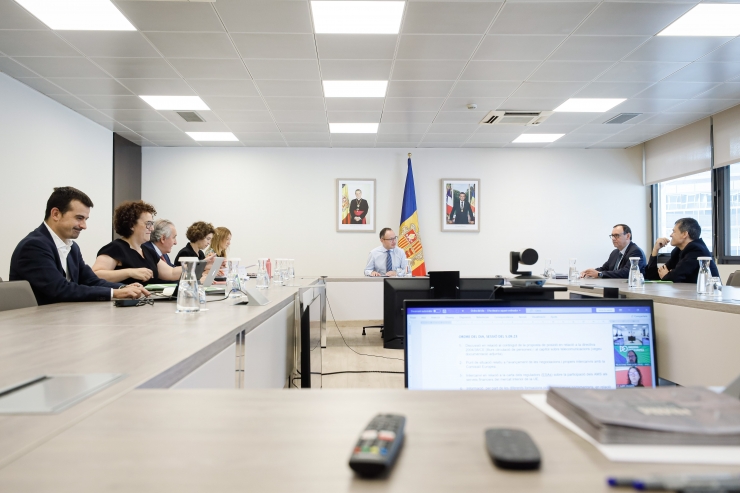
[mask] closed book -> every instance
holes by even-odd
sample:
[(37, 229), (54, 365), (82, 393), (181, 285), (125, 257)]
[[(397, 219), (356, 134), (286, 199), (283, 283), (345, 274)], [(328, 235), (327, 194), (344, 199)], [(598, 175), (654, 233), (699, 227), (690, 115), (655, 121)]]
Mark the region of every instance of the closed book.
[(699, 387), (661, 387), (655, 388), (636, 388), (611, 390), (567, 388), (553, 388), (547, 392), (547, 403), (599, 442), (603, 444), (736, 446), (740, 444), (740, 400)]

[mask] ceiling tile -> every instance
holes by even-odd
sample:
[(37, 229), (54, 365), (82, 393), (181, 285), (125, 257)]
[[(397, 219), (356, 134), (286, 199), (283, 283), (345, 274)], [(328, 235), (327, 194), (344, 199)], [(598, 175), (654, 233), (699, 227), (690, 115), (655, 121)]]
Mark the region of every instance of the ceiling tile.
[(453, 142), (421, 142), (418, 147), (423, 148), (456, 148), (461, 146), (461, 143)]
[(0, 51), (9, 56), (79, 56), (80, 54), (61, 39), (52, 31), (42, 31), (0, 30)]
[(325, 122), (317, 124), (309, 123), (281, 123), (280, 128), (281, 132), (308, 133), (317, 133), (328, 132), (329, 130), (328, 124)]
[(382, 111), (384, 106), (385, 98), (326, 98), (325, 102), (327, 110), (332, 111)]
[(267, 104), (271, 110), (285, 110), (308, 111), (325, 111), (324, 102), (324, 98), (318, 97), (267, 97), (266, 100)]
[(471, 111), (469, 110), (465, 112), (440, 112), (437, 116), (434, 121), (436, 123), (478, 123), (487, 115), (488, 111)]
[(640, 144), (640, 142), (628, 143), (610, 143), (600, 142), (588, 147), (591, 149), (625, 149)]
[(247, 71), (242, 60), (236, 59), (199, 59), (173, 58), (168, 60), (172, 65), (183, 77), (191, 79), (251, 79)]
[(237, 138), (241, 141), (246, 142), (271, 142), (282, 141), (283, 139), (282, 135), (278, 132), (260, 132), (258, 133), (240, 133), (236, 134)]
[(93, 109), (90, 105), (82, 101), (78, 97), (71, 95), (66, 94), (62, 95), (49, 95), (48, 97), (60, 103), (61, 104), (74, 110), (87, 109)]
[(546, 121), (540, 125), (534, 126), (528, 126), (524, 127), (523, 133), (546, 133), (567, 134), (577, 129), (580, 125), (576, 124), (572, 124), (568, 125), (564, 124), (556, 124)]
[(255, 33), (235, 33), (231, 35), (239, 51), (240, 56), (244, 58), (303, 59), (317, 59), (316, 47), (313, 35), (309, 34)]
[(658, 124), (687, 125), (701, 119), (705, 118), (707, 116), (702, 113), (661, 113), (646, 120), (646, 124)]
[(465, 61), (434, 61), (412, 60), (399, 60), (395, 62), (392, 76), (392, 80), (456, 80), (465, 65)]
[(411, 2), (407, 3), (405, 16), (403, 24), (403, 33), (434, 33), (457, 34), (483, 34), (486, 30), (502, 3), (492, 2), (477, 3), (473, 2), (442, 2)]
[(619, 113), (626, 112), (630, 113), (635, 112), (639, 113), (658, 112), (662, 112), (682, 101), (678, 99), (630, 99), (609, 110), (615, 113)]
[(221, 110), (259, 111), (267, 109), (262, 99), (258, 97), (246, 97), (224, 96), (204, 96), (202, 98), (211, 109), (217, 112)]
[(657, 83), (634, 97), (638, 99), (650, 98), (663, 99), (689, 99), (708, 90), (717, 85), (716, 83), (673, 82), (671, 81), (663, 81)]
[[(433, 121), (437, 113), (435, 112), (392, 112), (386, 111), (382, 113), (382, 124), (391, 123), (400, 123), (407, 124), (405, 123), (427, 124)], [(419, 130), (408, 132), (411, 133), (415, 133)]]
[(224, 33), (171, 32), (149, 32), (145, 34), (155, 46), (165, 57), (172, 58), (238, 58), (238, 55), (231, 42), (228, 35)]
[(29, 13), (13, 0), (0, 0), (0, 29), (48, 29), (43, 23)]
[(650, 86), (652, 82), (592, 82), (578, 92), (574, 97), (585, 98), (629, 98), (640, 92)]
[(498, 109), (502, 110), (519, 111), (551, 111), (563, 103), (568, 98), (508, 98)]
[(127, 95), (83, 95), (79, 97), (92, 106), (99, 109), (151, 109), (151, 106), (137, 96)]
[(733, 63), (721, 62), (696, 62), (688, 65), (666, 79), (671, 81), (702, 82), (724, 82), (740, 76), (740, 62)]
[(273, 119), (269, 111), (247, 111), (225, 110), (221, 110), (216, 113), (223, 121), (228, 123), (233, 122), (250, 122), (254, 123), (265, 122), (273, 122)]
[(471, 134), (459, 134), (443, 133), (439, 134), (435, 133), (427, 133), (423, 138), (422, 142), (451, 142), (462, 143), (466, 141), (470, 138)]
[(388, 86), (387, 97), (444, 97), (448, 95), (455, 81), (390, 81)]
[(113, 120), (111, 117), (105, 114), (98, 110), (75, 110), (80, 114), (96, 122), (112, 122)]
[(493, 34), (569, 34), (588, 14), (597, 3), (587, 2), (547, 2), (523, 3), (507, 3), (489, 32)]
[(254, 0), (220, 0), (214, 4), (229, 32), (308, 33), (312, 32), (308, 1)]
[(350, 142), (363, 143), (370, 143), (374, 144), (377, 137), (377, 134), (331, 134), (331, 140), (333, 145), (340, 143)]
[[(614, 110), (604, 113), (597, 114), (593, 113), (581, 113), (581, 115), (590, 116), (591, 118), (588, 123), (595, 125), (602, 125), (612, 127), (619, 127), (619, 131), (621, 131), (628, 126), (636, 125), (645, 121), (656, 115), (656, 112), (635, 112), (639, 115), (632, 119), (627, 123), (620, 126), (619, 124), (606, 124), (604, 123), (621, 114), (622, 111)], [(567, 115), (567, 113), (559, 113), (552, 116), (548, 121), (555, 116), (563, 115)], [(594, 115), (598, 115), (595, 118)]]
[(120, 123), (128, 128), (132, 131), (137, 132), (177, 132), (178, 128), (169, 121), (138, 121), (130, 122), (122, 121)]
[[(167, 142), (171, 143), (180, 142), (188, 142), (193, 140), (190, 137), (172, 125), (169, 132), (135, 131), (144, 138), (153, 142)], [(148, 122), (151, 123), (158, 123), (156, 122)]]
[(254, 79), (295, 80), (320, 80), (318, 64), (315, 60), (257, 60), (252, 59), (246, 60), (247, 66)]
[(445, 101), (445, 98), (426, 98), (418, 97), (392, 98), (386, 98), (385, 111), (438, 111)]
[(398, 35), (360, 34), (315, 34), (319, 57), (323, 59), (392, 59), (394, 54), (398, 38)]
[(291, 142), (329, 142), (331, 138), (327, 127), (327, 131), (323, 132), (283, 132), (283, 137), (284, 135), (286, 141)]
[(630, 123), (628, 122), (624, 124), (589, 124), (583, 125), (571, 132), (572, 135), (583, 134), (599, 134), (603, 136), (615, 134), (624, 130)]
[[(206, 141), (202, 141), (197, 143), (202, 147), (244, 147), (244, 144), (240, 142), (227, 141), (223, 141), (219, 142), (218, 141), (210, 142)], [(263, 146), (262, 142), (257, 144), (257, 146)]]
[(289, 147), (284, 141), (279, 141), (277, 142), (243, 142), (243, 147)]
[(585, 62), (563, 61), (546, 61), (541, 65), (539, 69), (530, 76), (530, 80), (535, 81), (591, 81), (614, 64), (611, 62)]
[(399, 59), (450, 60), (468, 60), (482, 38), (482, 35), (402, 35), (400, 41), (398, 52), (396, 56)]
[(476, 53), (474, 59), (477, 60), (509, 60), (522, 61), (526, 60), (541, 61), (548, 57), (566, 37), (562, 36), (534, 35), (535, 36), (519, 35), (488, 35)]
[(687, 37), (679, 36), (657, 36), (652, 38), (646, 43), (625, 58), (625, 61), (631, 61), (690, 62), (702, 57), (727, 42), (731, 38), (717, 37), (705, 37), (691, 36)]
[(608, 135), (602, 134), (588, 134), (583, 133), (579, 134), (575, 134), (565, 135), (556, 142), (565, 143), (583, 143), (592, 144), (600, 141), (608, 137)]
[(125, 86), (136, 95), (195, 95), (195, 93), (183, 79), (134, 79), (122, 78), (118, 81)]
[(378, 133), (376, 143), (396, 143), (417, 142), (421, 141), (424, 135), (423, 133), (415, 134), (390, 134)]
[(599, 81), (626, 82), (637, 82), (641, 81), (648, 82), (656, 82), (681, 69), (687, 63), (681, 62), (620, 62), (605, 73), (599, 77)]
[[(65, 94), (67, 90), (43, 78), (34, 77), (32, 78), (18, 78), (19, 81), (41, 93), (46, 94)], [(119, 84), (118, 86), (124, 89)], [(126, 93), (130, 94), (127, 90)]]
[(44, 77), (87, 77), (91, 78), (100, 77), (107, 77), (107, 74), (87, 59), (80, 57), (75, 58), (59, 57), (16, 57), (15, 60), (30, 69)]
[(32, 71), (24, 67), (18, 63), (11, 59), (7, 57), (0, 57), (0, 71), (12, 77), (18, 78), (21, 77), (36, 77), (37, 75)]
[(112, 76), (116, 78), (175, 78), (180, 77), (163, 58), (91, 58), (92, 61)]
[(700, 61), (734, 62), (740, 60), (740, 38), (736, 38), (703, 57)]
[(296, 81), (276, 80), (258, 80), (254, 82), (264, 97), (276, 96), (313, 97), (323, 97), (323, 92), (320, 81), (304, 81), (300, 80)]
[(164, 121), (165, 119), (160, 113), (153, 109), (147, 110), (138, 110), (116, 109), (110, 109), (106, 110), (102, 110), (103, 113), (115, 120), (120, 121), (134, 122), (135, 121)]
[(223, 27), (210, 3), (176, 2), (167, 2), (115, 1), (117, 6), (134, 25), (139, 31), (174, 31), (189, 32), (206, 31), (213, 32), (224, 31)]
[(289, 144), (289, 147), (301, 148), (316, 147), (322, 148), (326, 148), (330, 147), (330, 142), (293, 142)]
[(392, 60), (322, 60), (320, 62), (322, 80), (388, 80), (390, 75)]
[(681, 113), (697, 113), (714, 114), (739, 104), (737, 100), (702, 99), (701, 99), (693, 99), (674, 106), (665, 111), (668, 113), (672, 113), (676, 112)]
[(549, 58), (553, 60), (594, 61), (616, 61), (620, 60), (650, 38), (645, 36), (572, 36)]
[(428, 127), (428, 132), (433, 133), (443, 133), (458, 134), (462, 133), (467, 134), (471, 134), (477, 131), (481, 126), (477, 124), (442, 123), (441, 123), (436, 122)]
[(452, 97), (482, 97), (503, 98), (507, 97), (517, 89), (522, 82), (517, 81), (458, 81), (451, 95)]
[(429, 122), (413, 122), (405, 121), (407, 122), (393, 123), (387, 123), (381, 122), (379, 127), (378, 134), (394, 134), (398, 135), (405, 134), (423, 134), (429, 126)]
[(530, 61), (471, 61), (460, 78), (463, 80), (514, 80), (521, 81), (527, 78), (538, 66), (540, 62)]
[(479, 97), (457, 98), (452, 97), (447, 99), (444, 105), (441, 109), (443, 111), (468, 111), (467, 106), (468, 104), (475, 103), (478, 110), (492, 111), (505, 101), (505, 98), (489, 98)]
[(740, 99), (740, 83), (736, 82), (730, 82), (718, 86), (698, 96), (699, 99)]
[(594, 113), (562, 113), (558, 112), (550, 115), (547, 120), (548, 123), (557, 124), (582, 124), (591, 123), (594, 119)]
[(381, 121), (381, 111), (373, 112), (347, 111), (333, 111), (327, 113), (327, 121), (330, 123), (376, 123)]
[(186, 81), (200, 96), (229, 96), (258, 97), (259, 95), (252, 80), (227, 80), (205, 79), (189, 79)]
[(653, 36), (677, 19), (694, 6), (690, 4), (618, 2), (605, 2), (600, 4), (594, 13), (590, 15), (576, 31), (575, 34), (592, 35), (642, 35)]
[(267, 122), (229, 122), (228, 125), (232, 132), (278, 132), (280, 131), (275, 123)]
[(60, 31), (59, 34), (88, 57), (139, 57), (143, 58), (150, 57), (159, 58), (160, 56), (147, 40), (139, 32), (123, 31)]
[(272, 112), (276, 122), (280, 123), (284, 122), (297, 123), (325, 123), (327, 120), (327, 114), (322, 111), (285, 111), (281, 110)]
[(567, 98), (571, 96), (584, 86), (584, 82), (525, 82), (510, 96), (517, 98)]
[[(362, 142), (342, 142), (332, 141), (331, 146), (333, 148), (373, 148), (375, 147), (374, 143)], [(356, 135), (358, 134), (353, 134)]]
[[(498, 148), (506, 146), (504, 145), (506, 144), (492, 143), (478, 143), (468, 142), (464, 144), (460, 147), (467, 148)], [(525, 1), (527, 0), (522, 0)]]
[(376, 142), (375, 147), (378, 148), (403, 148), (412, 149), (417, 147), (417, 142)]

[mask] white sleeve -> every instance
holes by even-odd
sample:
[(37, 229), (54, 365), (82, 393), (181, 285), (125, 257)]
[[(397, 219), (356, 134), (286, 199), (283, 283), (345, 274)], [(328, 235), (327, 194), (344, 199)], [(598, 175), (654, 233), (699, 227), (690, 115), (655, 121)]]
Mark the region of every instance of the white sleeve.
[(366, 276), (371, 276), (371, 274), (374, 270), (374, 261), (372, 251), (368, 254), (368, 258), (364, 272), (365, 277)]

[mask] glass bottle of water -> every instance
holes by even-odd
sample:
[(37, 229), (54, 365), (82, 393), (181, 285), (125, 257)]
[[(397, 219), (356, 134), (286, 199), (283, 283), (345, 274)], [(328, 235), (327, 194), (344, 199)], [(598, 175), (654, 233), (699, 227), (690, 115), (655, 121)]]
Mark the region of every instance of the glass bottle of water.
[(710, 265), (711, 257), (697, 257), (700, 266), (697, 279), (697, 294), (707, 294), (707, 284), (711, 278), (711, 272), (709, 267)]
[(630, 268), (628, 278), (628, 286), (632, 288), (640, 287), (640, 272), (639, 265), (640, 257), (629, 257), (630, 264)]
[(259, 289), (265, 289), (269, 287), (270, 278), (267, 270), (267, 266), (268, 258), (259, 258), (258, 261), (258, 268), (256, 282), (256, 287)]
[(288, 271), (288, 275), (290, 282), (291, 286), (295, 285), (295, 274), (294, 263), (294, 259), (288, 259), (289, 264)]
[(554, 279), (556, 278), (556, 274), (554, 269), (552, 266), (552, 260), (547, 258), (546, 263), (546, 267), (544, 273), (543, 273), (545, 278)]
[(272, 267), (272, 282), (274, 286), (279, 286), (283, 284), (282, 279), (282, 267), (283, 259), (276, 258), (273, 266)]
[(577, 267), (577, 259), (572, 257), (569, 261), (569, 281), (573, 283), (577, 283), (579, 279), (580, 274)]
[(226, 294), (230, 297), (237, 297), (241, 296), (241, 286), (239, 276), (239, 266), (240, 258), (229, 258), (227, 260), (228, 272), (226, 278)]
[(200, 304), (199, 285), (195, 270), (199, 259), (195, 257), (182, 257), (180, 261), (182, 268), (182, 273), (178, 288), (178, 294), (176, 306), (176, 313), (192, 313), (200, 311)]

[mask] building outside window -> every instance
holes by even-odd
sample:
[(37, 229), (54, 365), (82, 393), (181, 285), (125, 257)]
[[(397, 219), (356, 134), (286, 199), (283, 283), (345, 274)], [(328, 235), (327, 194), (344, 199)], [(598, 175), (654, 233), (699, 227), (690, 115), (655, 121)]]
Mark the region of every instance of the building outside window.
[(729, 235), (729, 251), (726, 253), (732, 256), (740, 256), (740, 163), (730, 166), (730, 184), (729, 188), (730, 206), (730, 218), (729, 231), (725, 232)]
[[(657, 226), (656, 231), (657, 237), (663, 237), (670, 238), (675, 221), (681, 218), (690, 217), (698, 221), (702, 229), (701, 237), (711, 251), (712, 245), (713, 222), (712, 217), (712, 193), (711, 172), (708, 171), (660, 183), (657, 186)], [(740, 247), (740, 239), (738, 239), (740, 220), (740, 211), (738, 207), (740, 203), (740, 166), (735, 172), (732, 182), (733, 192), (732, 202), (733, 252), (737, 252)], [(660, 250), (660, 254), (669, 254), (673, 248), (670, 244)]]

